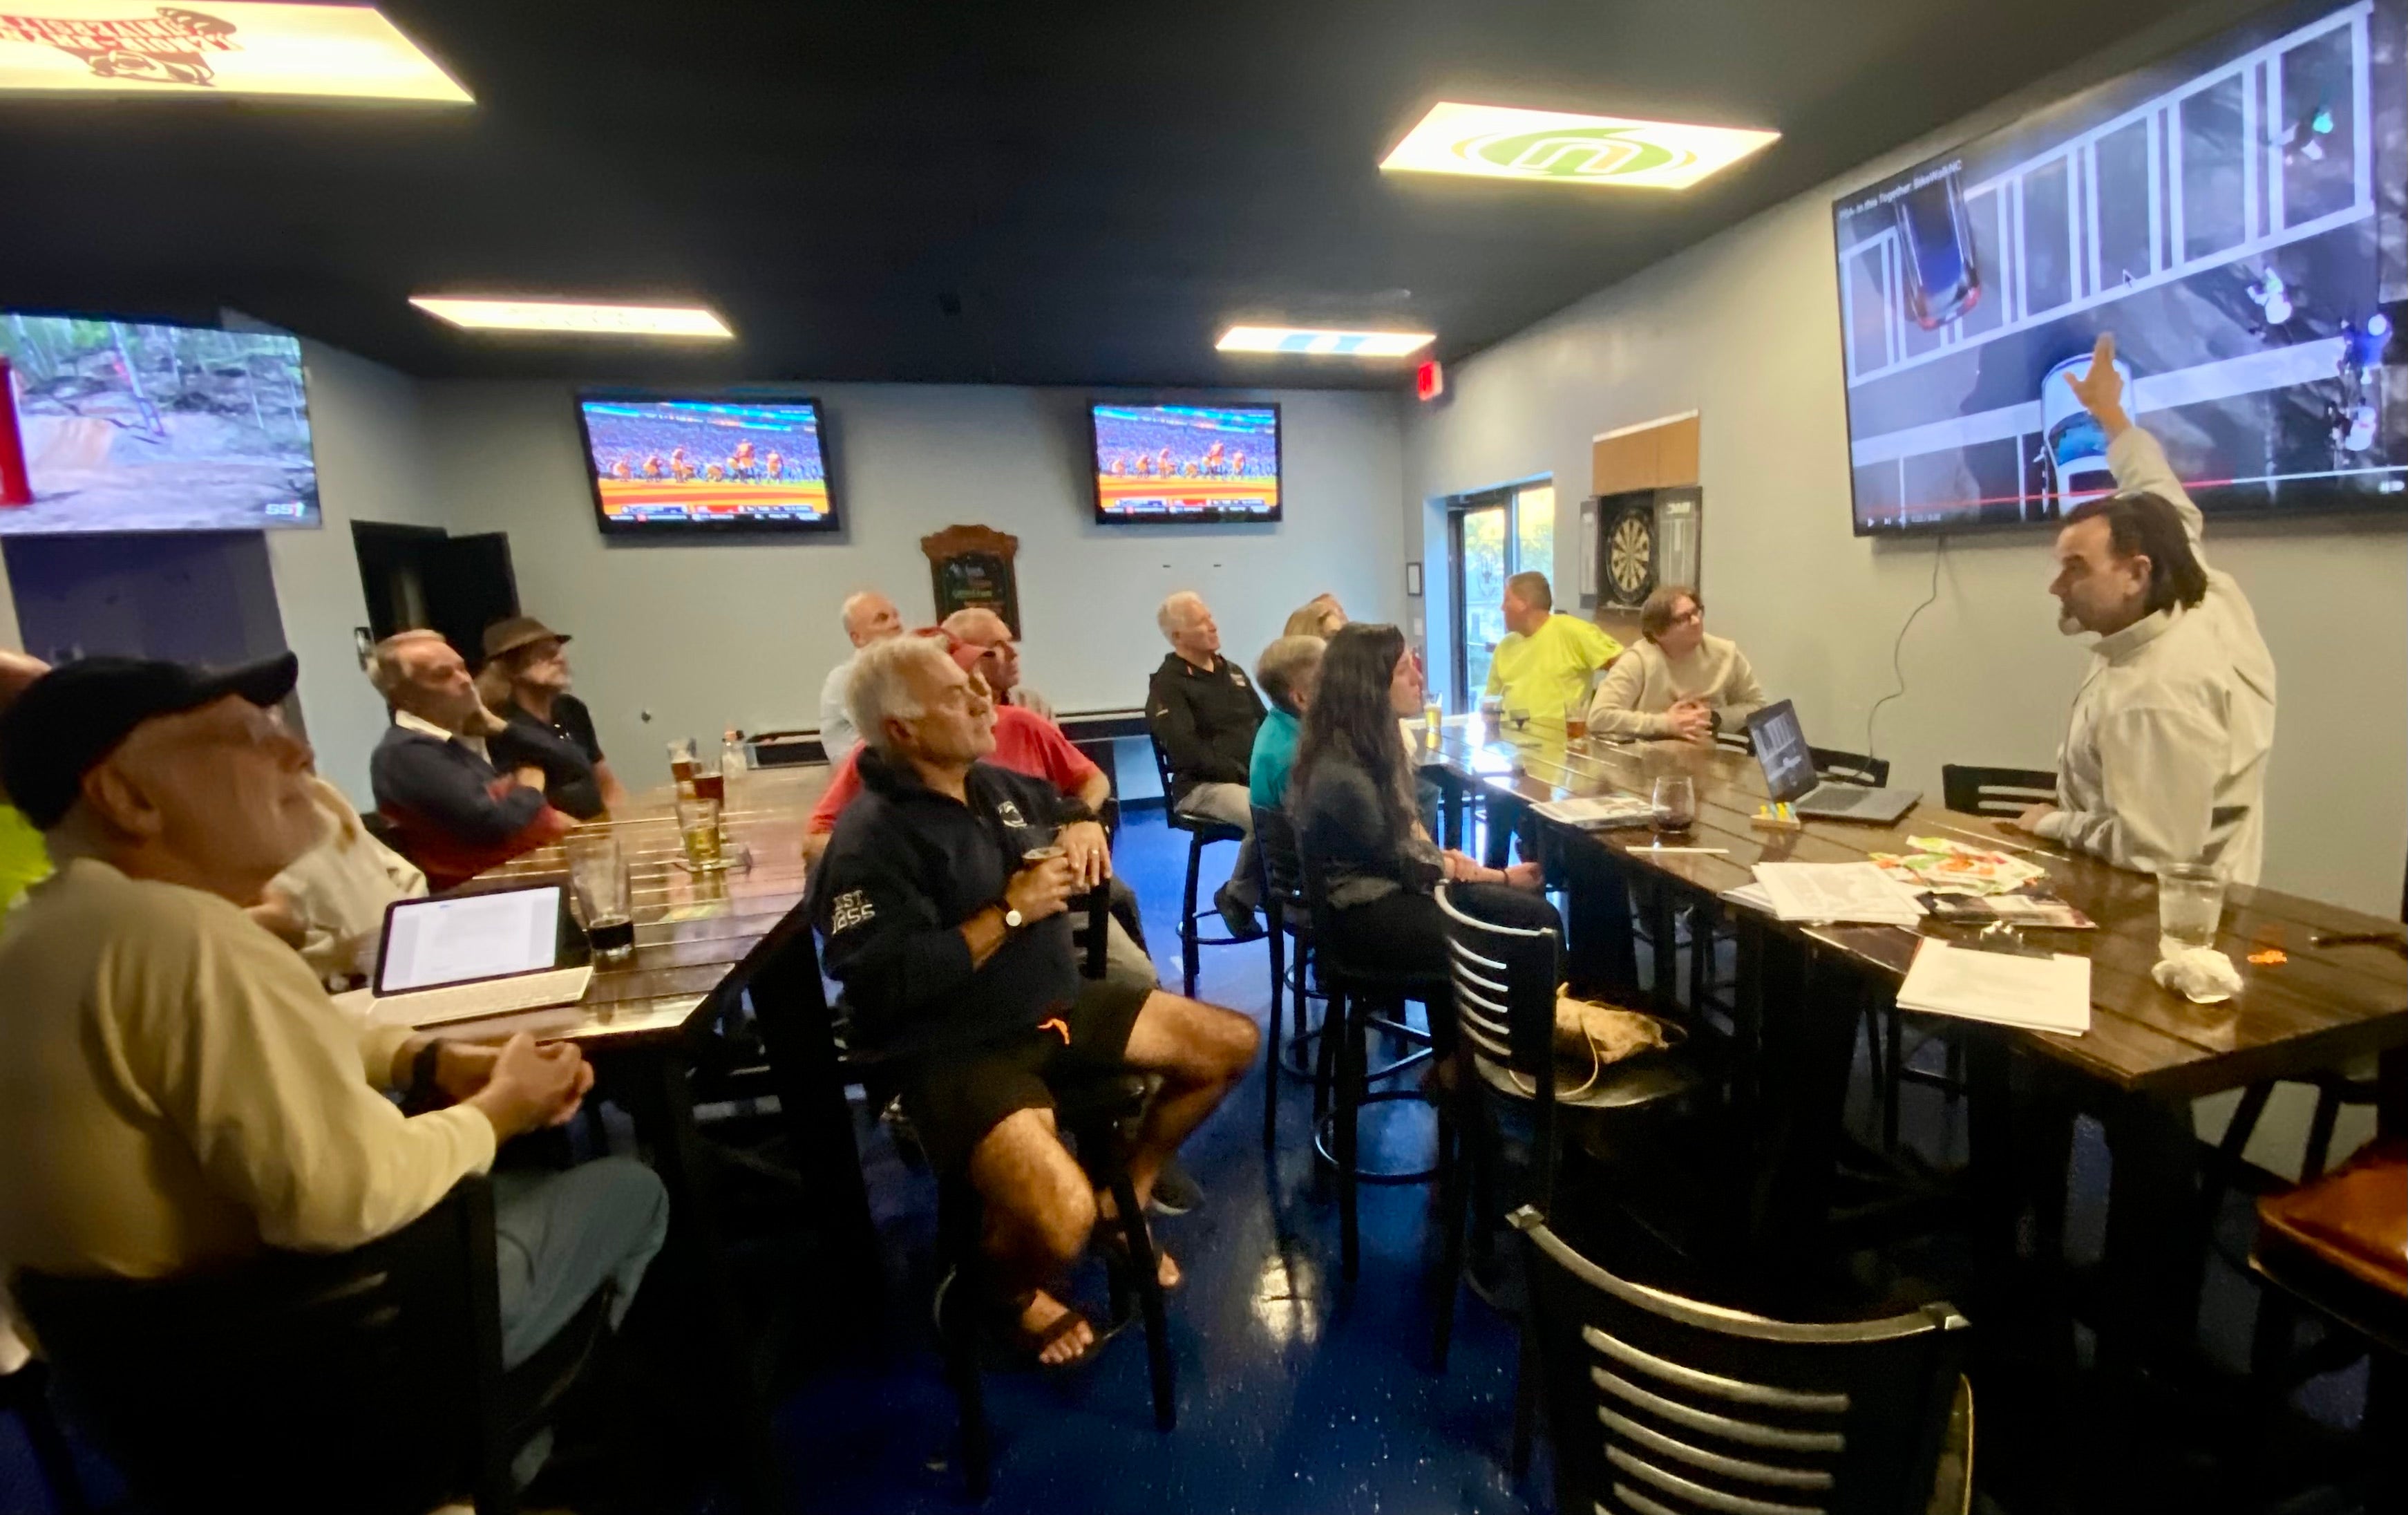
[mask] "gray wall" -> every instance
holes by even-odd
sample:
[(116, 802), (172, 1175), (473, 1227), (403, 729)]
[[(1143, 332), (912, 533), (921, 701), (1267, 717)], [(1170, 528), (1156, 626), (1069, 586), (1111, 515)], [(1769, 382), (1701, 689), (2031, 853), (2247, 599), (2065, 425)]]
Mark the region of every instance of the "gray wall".
[(570, 661), (605, 744), (632, 786), (666, 779), (661, 743), (671, 736), (813, 726), (824, 674), (850, 651), (837, 621), (841, 598), (865, 585), (887, 590), (911, 622), (929, 619), (934, 602), (921, 537), (957, 523), (984, 524), (1016, 535), (1026, 679), (1065, 710), (1134, 707), (1166, 649), (1153, 623), (1155, 605), (1172, 588), (1195, 587), (1214, 605), (1229, 655), (1250, 665), (1293, 608), (1329, 588), (1360, 618), (1398, 616), (1403, 608), (1399, 420), (1391, 397), (1303, 391), (1261, 395), (1283, 405), (1285, 519), (1281, 525), (1176, 528), (1106, 527), (1094, 523), (1084, 404), (1096, 391), (957, 386), (814, 386), (828, 413), (844, 535), (743, 544), (605, 542), (595, 527), (569, 388), (557, 384), (458, 382), (420, 385), (425, 436), (448, 524), (455, 530), (508, 530), (523, 608), (574, 635)]
[[(1894, 783), (1936, 791), (1946, 760), (2050, 767), (2087, 653), (2056, 631), (2047, 534), (1952, 539), (1938, 562), (1933, 541), (1873, 542), (1853, 537), (1829, 201), (1837, 195), (1985, 128), (1996, 111), (1751, 219), (1748, 223), (1579, 303), (1455, 368), (1446, 404), (1414, 410), (1406, 423), (1407, 551), (1428, 556), (1433, 587), (1446, 581), (1431, 500), (1500, 481), (1552, 472), (1558, 487), (1558, 584), (1576, 582), (1574, 502), (1588, 491), (1591, 438), (1607, 429), (1691, 409), (1700, 411), (1705, 598), (1713, 628), (1740, 641), (1773, 692), (1796, 697), (1806, 729), (1819, 744), (1863, 750), (1873, 703), (1895, 687), (1890, 651), (1903, 623), (1938, 580), (1938, 599), (1915, 622), (1899, 656), (1908, 693), (1882, 708), (1871, 745), (1896, 761)], [(2399, 911), (2408, 825), (2408, 534), (2399, 520), (2210, 529), (2210, 556), (2249, 593), (2280, 671), (2279, 728), (2269, 786), (2266, 884), (2392, 916)], [(2085, 69), (2097, 78), (2186, 39), (2165, 31)], [(2200, 32), (2243, 7), (2223, 4), (2192, 17), (2184, 31)], [(2027, 97), (2051, 99), (2082, 80), (2069, 78)]]

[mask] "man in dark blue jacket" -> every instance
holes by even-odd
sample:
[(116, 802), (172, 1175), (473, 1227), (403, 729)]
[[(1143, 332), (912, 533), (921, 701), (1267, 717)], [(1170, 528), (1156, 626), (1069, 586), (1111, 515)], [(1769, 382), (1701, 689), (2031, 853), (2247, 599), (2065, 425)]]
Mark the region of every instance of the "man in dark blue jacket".
[(497, 772), (484, 743), (506, 724), (482, 706), (460, 654), (434, 630), (399, 632), (379, 643), (371, 656), (370, 680), (394, 711), (394, 721), (370, 758), (371, 785), (379, 811), (394, 826), (397, 849), (422, 869), (434, 889), (448, 887), (522, 853), (558, 839), (575, 825), (570, 817), (547, 803), (540, 769)]
[[(1163, 1084), (1140, 1130), (1128, 1167), (1142, 1204), (1167, 1159), (1245, 1075), (1259, 1037), (1250, 1018), (1159, 989), (1151, 960), (1113, 923), (1102, 978), (1082, 977), (1066, 906), (1082, 886), (1059, 849), (1066, 836), (1096, 819), (1046, 784), (978, 760), (994, 749), (994, 710), (983, 686), (930, 641), (905, 637), (873, 644), (858, 656), (849, 704), (867, 746), (858, 762), (866, 792), (843, 812), (812, 883), (811, 915), (824, 937), (825, 969), (843, 985), (854, 1045), (896, 1059), (905, 1109), (937, 1166), (968, 1173), (987, 1207), (985, 1244), (1007, 1291), (1003, 1304), (1026, 1349), (1048, 1365), (1078, 1360), (1095, 1345), (1091, 1326), (1046, 1290), (1083, 1251), (1097, 1215), (1098, 1195), (1056, 1133), (1052, 1086), (1060, 1080), (1126, 1069), (1158, 1075)], [(1177, 1265), (1162, 1254), (1164, 1282), (1176, 1282)]]

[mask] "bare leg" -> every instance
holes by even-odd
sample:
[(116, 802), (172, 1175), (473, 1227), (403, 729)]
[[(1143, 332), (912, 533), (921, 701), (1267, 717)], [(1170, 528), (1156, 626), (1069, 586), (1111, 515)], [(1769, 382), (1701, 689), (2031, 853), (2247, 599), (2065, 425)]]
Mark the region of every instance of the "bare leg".
[[(1007, 1298), (1036, 1291), (1020, 1314), (1023, 1331), (1041, 1334), (1068, 1309), (1048, 1291), (1084, 1251), (1096, 1217), (1096, 1197), (1082, 1170), (1059, 1139), (1053, 1110), (1033, 1108), (1014, 1112), (980, 1140), (969, 1159), (969, 1176), (983, 1200), (985, 1219), (982, 1247), (994, 1263)], [(1092, 1329), (1082, 1320), (1043, 1349), (1039, 1359), (1051, 1365), (1074, 1360), (1094, 1347)]]
[(1254, 1022), (1240, 1014), (1158, 989), (1149, 995), (1132, 1028), (1124, 1057), (1134, 1069), (1158, 1075), (1164, 1082), (1139, 1132), (1128, 1165), (1140, 1202), (1148, 1198), (1163, 1162), (1231, 1092), (1251, 1065), (1261, 1037)]

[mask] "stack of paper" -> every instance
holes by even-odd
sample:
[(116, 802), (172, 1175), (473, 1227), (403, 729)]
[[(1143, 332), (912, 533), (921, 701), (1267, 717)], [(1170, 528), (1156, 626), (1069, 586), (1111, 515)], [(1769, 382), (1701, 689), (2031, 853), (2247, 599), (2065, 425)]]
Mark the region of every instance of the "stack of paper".
[(1756, 878), (1769, 898), (1770, 911), (1778, 919), (1795, 922), (1914, 925), (1927, 913), (1914, 895), (1872, 863), (1823, 864), (1768, 862), (1756, 865)]
[(1565, 825), (1592, 830), (1652, 825), (1654, 812), (1651, 800), (1637, 795), (1611, 795), (1599, 797), (1560, 800), (1532, 807), (1539, 815)]
[(1923, 942), (1896, 1000), (1900, 1008), (2078, 1036), (2090, 1026), (2090, 963), (2087, 958), (2065, 954), (2028, 956), (1953, 946), (1934, 938)]

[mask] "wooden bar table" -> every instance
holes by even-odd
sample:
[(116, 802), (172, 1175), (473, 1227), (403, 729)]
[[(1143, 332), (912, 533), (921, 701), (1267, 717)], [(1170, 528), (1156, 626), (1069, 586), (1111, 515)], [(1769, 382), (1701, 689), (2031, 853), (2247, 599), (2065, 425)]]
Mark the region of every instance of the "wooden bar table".
[[(1742, 931), (1784, 936), (1806, 945), (1814, 967), (1806, 1002), (1765, 1012), (1818, 1017), (1826, 1075), (1836, 1046), (1838, 1076), (1813, 1095), (1821, 1113), (1785, 1134), (1786, 1174), (1773, 1190), (1811, 1205), (1826, 1196), (1861, 997), (1831, 992), (1849, 981), (1892, 996), (1913, 959), (1919, 933), (1897, 927), (1794, 926), (1718, 901), (1721, 893), (1750, 882), (1757, 861), (1853, 862), (1875, 852), (1910, 853), (1910, 835), (1934, 835), (2010, 850), (2047, 869), (2054, 892), (2095, 921), (2096, 931), (2027, 932), (2033, 941), (2092, 960), (2093, 1019), (2087, 1034), (2073, 1036), (1958, 1021), (1972, 1058), (1974, 1160), (1993, 1243), (2014, 1218), (2000, 1209), (2012, 1118), (2008, 1056), (2026, 1056), (2069, 1075), (2102, 1117), (2114, 1155), (2108, 1255), (2114, 1297), (2157, 1337), (2187, 1337), (2196, 1320), (2196, 1261), (2199, 1220), (2188, 1101), (2201, 1095), (2330, 1070), (2362, 1057), (2381, 1059), (2381, 1124), (2386, 1131), (2408, 1130), (2408, 961), (2387, 945), (2315, 946), (2316, 933), (2398, 933), (2398, 923), (2265, 887), (2231, 887), (2216, 942), (2241, 973), (2242, 989), (2224, 1003), (2196, 1005), (2153, 981), (2158, 937), (2155, 881), (1925, 801), (1894, 826), (1809, 820), (1799, 832), (1759, 831), (1749, 821), (1767, 796), (1758, 764), (1743, 752), (1688, 743), (1567, 741), (1562, 724), (1534, 721), (1522, 733), (1494, 733), (1474, 718), (1449, 721), (1422, 760), (1463, 794), (1530, 803), (1611, 793), (1647, 794), (1656, 776), (1684, 772), (1697, 785), (1698, 821), (1681, 844), (1722, 852), (1657, 852), (1648, 830), (1592, 832), (1544, 823), (1548, 844), (1610, 859), (1639, 895), (1657, 901), (1656, 991), (1673, 981), (1670, 902), (1678, 896), (1732, 913)], [(2249, 962), (2269, 948), (2284, 954), (2282, 962)]]
[[(738, 1318), (723, 1233), (705, 1172), (706, 1152), (695, 1123), (690, 1078), (695, 1049), (739, 1000), (749, 977), (796, 932), (810, 930), (801, 908), (807, 885), (799, 846), (808, 812), (827, 781), (825, 769), (760, 771), (732, 780), (723, 819), (731, 855), (738, 845), (750, 856), (719, 874), (689, 871), (677, 829), (673, 787), (646, 790), (607, 819), (580, 826), (578, 836), (603, 830), (617, 834), (629, 868), (637, 948), (624, 964), (599, 966), (579, 1004), (443, 1024), (429, 1031), (483, 1041), (526, 1031), (542, 1039), (575, 1042), (596, 1066), (599, 1089), (625, 1105), (671, 1198), (672, 1251), (684, 1259), (673, 1272), (705, 1323), (706, 1379), (724, 1392), (744, 1495), (755, 1509), (785, 1508), (748, 1333)], [(554, 844), (523, 855), (462, 887), (474, 890), (566, 878), (566, 851)]]

